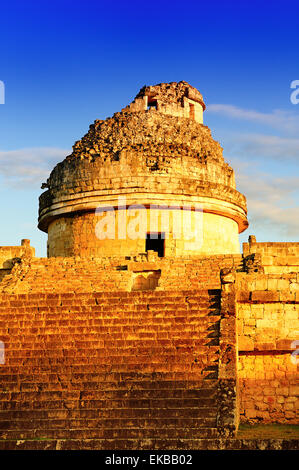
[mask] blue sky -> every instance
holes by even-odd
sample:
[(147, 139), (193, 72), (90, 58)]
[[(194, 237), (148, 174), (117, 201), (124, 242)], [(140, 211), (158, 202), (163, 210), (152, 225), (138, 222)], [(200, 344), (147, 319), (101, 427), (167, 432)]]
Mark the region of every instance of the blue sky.
[(54, 165), (68, 154), (74, 142), (82, 137), (94, 120), (108, 117), (128, 104), (142, 86), (164, 82), (186, 80), (203, 94), (207, 107), (203, 119), (224, 149), (224, 157), (233, 167), (236, 173), (237, 188), (247, 196), (250, 228), (239, 238), (245, 242), (250, 234), (255, 234), (259, 241), (299, 241), (299, 106), (291, 103), (291, 82), (299, 79), (299, 7), (296, 1), (224, 1), (220, 2), (163, 0), (147, 2), (133, 1), (9, 1), (3, 0), (0, 7), (1, 22), (0, 39), (0, 79), (5, 85), (5, 104), (0, 104), (0, 245), (19, 245), (21, 238), (30, 238), (39, 256), (46, 256), (46, 236), (36, 228), (40, 187)]

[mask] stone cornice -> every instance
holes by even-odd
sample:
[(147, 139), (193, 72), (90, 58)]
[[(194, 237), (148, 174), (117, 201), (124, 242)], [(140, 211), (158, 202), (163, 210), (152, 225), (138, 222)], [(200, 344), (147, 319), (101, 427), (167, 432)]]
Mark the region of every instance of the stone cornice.
[(206, 187), (207, 191), (201, 191), (195, 194), (183, 192), (158, 192), (146, 191), (145, 188), (128, 188), (109, 190), (95, 190), (78, 193), (52, 198), (48, 191), (42, 195), (40, 203), (39, 228), (46, 232), (49, 224), (58, 217), (69, 216), (76, 213), (93, 212), (100, 206), (105, 209), (111, 207), (117, 208), (119, 202), (119, 198), (125, 198), (126, 202), (126, 207), (137, 204), (144, 205), (147, 209), (152, 205), (174, 209), (189, 205), (193, 208), (198, 208), (206, 212), (217, 214), (233, 219), (238, 223), (240, 233), (248, 227), (246, 212), (246, 205), (244, 196), (231, 188), (222, 188), (231, 191), (235, 198), (231, 197), (231, 201), (224, 193), (214, 194), (208, 184)]

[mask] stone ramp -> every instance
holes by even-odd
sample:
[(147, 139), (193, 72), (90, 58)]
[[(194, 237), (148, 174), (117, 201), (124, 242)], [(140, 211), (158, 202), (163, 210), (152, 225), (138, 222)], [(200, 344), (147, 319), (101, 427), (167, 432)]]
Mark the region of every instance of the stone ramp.
[(115, 293), (73, 294), (25, 295), (2, 295), (0, 299), (0, 338), (5, 344), (5, 363), (0, 366), (0, 448), (10, 448), (19, 441), (77, 440), (83, 447), (91, 439), (96, 440), (98, 448), (139, 448), (140, 442), (152, 440), (178, 443), (183, 438), (192, 449), (197, 439), (217, 437), (219, 339), (220, 309), (220, 290)]

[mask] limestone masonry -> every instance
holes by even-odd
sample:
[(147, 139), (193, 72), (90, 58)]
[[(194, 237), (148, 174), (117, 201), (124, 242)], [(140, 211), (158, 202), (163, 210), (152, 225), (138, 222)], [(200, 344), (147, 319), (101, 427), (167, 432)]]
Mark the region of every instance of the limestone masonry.
[[(203, 122), (204, 101), (202, 95), (184, 81), (143, 87), (130, 105), (106, 120), (96, 120), (85, 136), (73, 145), (73, 152), (54, 168), (43, 188), (40, 200), (38, 227), (48, 234), (48, 258), (37, 258), (29, 240), (22, 240), (20, 247), (0, 247), (0, 375), (0, 449), (164, 449), (253, 448), (259, 444), (237, 440), (236, 433), (240, 422), (298, 424), (299, 274), (299, 243), (260, 243), (251, 235), (240, 254), (238, 235), (248, 227), (246, 198), (237, 191), (233, 169), (224, 161), (221, 148)], [(271, 444), (276, 448), (296, 448), (299, 442), (278, 440)]]

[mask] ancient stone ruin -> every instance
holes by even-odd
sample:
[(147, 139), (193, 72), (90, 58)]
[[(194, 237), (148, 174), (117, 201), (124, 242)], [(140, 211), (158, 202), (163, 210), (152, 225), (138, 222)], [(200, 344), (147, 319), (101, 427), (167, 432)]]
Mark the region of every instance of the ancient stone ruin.
[[(255, 448), (259, 444), (240, 441), (236, 435), (240, 423), (298, 423), (298, 362), (297, 358), (299, 322), (299, 243), (259, 243), (251, 235), (241, 254), (238, 235), (248, 227), (245, 197), (237, 191), (233, 169), (224, 161), (221, 148), (203, 122), (204, 100), (196, 89), (183, 81), (143, 87), (130, 105), (105, 120), (96, 120), (85, 136), (73, 145), (73, 152), (53, 169), (40, 195), (39, 228), (48, 234), (48, 258), (37, 258), (29, 240), (23, 240), (20, 247), (0, 247), (0, 449), (217, 449)], [(299, 444), (277, 439), (276, 449)]]

